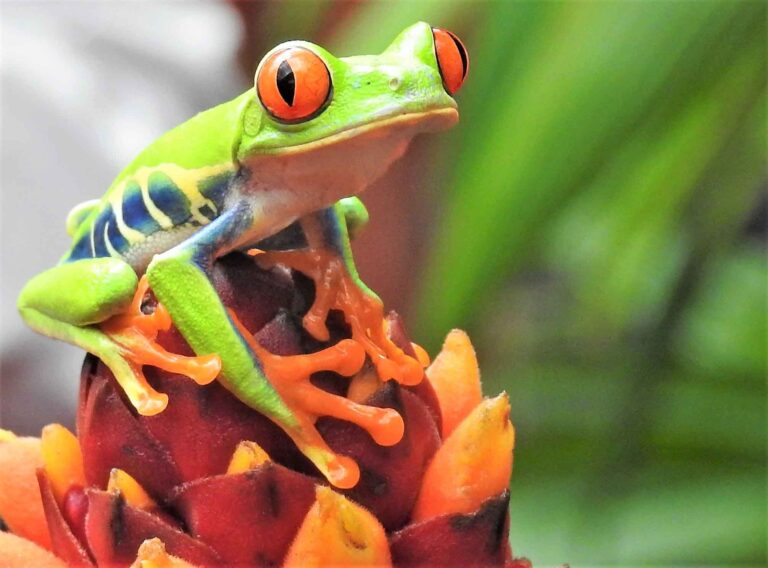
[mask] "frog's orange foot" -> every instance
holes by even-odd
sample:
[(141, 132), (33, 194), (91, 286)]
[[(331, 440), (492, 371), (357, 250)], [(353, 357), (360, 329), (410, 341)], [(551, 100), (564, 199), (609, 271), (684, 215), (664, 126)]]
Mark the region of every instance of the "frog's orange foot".
[(392, 409), (375, 407), (359, 404), (341, 396), (334, 395), (313, 385), (309, 379), (312, 374), (321, 371), (332, 371), (345, 376), (351, 376), (359, 372), (365, 362), (365, 352), (358, 342), (351, 339), (345, 339), (330, 347), (312, 354), (289, 356), (280, 356), (272, 354), (260, 347), (254, 347), (263, 365), (268, 378), (292, 410), (312, 419), (322, 416), (330, 416), (354, 423), (366, 430), (377, 443), (386, 446), (393, 445), (400, 441), (404, 432), (404, 423), (398, 412)]
[(330, 251), (318, 249), (265, 252), (258, 251), (257, 261), (264, 269), (280, 264), (303, 273), (315, 282), (315, 300), (302, 321), (305, 329), (318, 340), (327, 341), (329, 337), (326, 321), (330, 310), (340, 310), (351, 329), (352, 338), (359, 343), (370, 357), (382, 381), (393, 379), (404, 385), (417, 385), (424, 376), (423, 367), (419, 361), (407, 355), (389, 339), (387, 335), (382, 303), (374, 294), (362, 287), (348, 272), (341, 257)]
[(351, 422), (366, 430), (378, 444), (389, 446), (398, 443), (404, 434), (404, 421), (396, 410), (363, 405), (341, 396), (334, 395), (313, 385), (309, 378), (315, 373), (321, 371), (332, 371), (345, 376), (352, 376), (358, 373), (365, 362), (366, 353), (360, 343), (352, 339), (346, 339), (315, 353), (290, 356), (281, 356), (270, 353), (256, 341), (239, 321), (236, 314), (230, 310), (230, 316), (260, 361), (267, 378), (292, 412), (296, 419), (297, 426), (285, 429), (299, 448), (335, 486), (345, 488), (355, 486), (359, 477), (359, 469), (353, 460), (335, 453), (328, 447), (315, 427), (315, 420), (322, 416), (329, 416)]
[(134, 378), (118, 377), (121, 385), (138, 411), (144, 415), (151, 415), (163, 411), (167, 403), (167, 396), (154, 390), (147, 382), (141, 369), (145, 365), (151, 365), (169, 372), (185, 375), (201, 385), (209, 384), (217, 377), (221, 369), (221, 360), (216, 354), (190, 357), (169, 352), (156, 341), (158, 332), (168, 330), (172, 322), (167, 311), (159, 302), (152, 313), (143, 313), (142, 307), (148, 288), (146, 276), (142, 276), (130, 307), (125, 313), (113, 317), (100, 324), (101, 329), (120, 349), (121, 354), (133, 371)]

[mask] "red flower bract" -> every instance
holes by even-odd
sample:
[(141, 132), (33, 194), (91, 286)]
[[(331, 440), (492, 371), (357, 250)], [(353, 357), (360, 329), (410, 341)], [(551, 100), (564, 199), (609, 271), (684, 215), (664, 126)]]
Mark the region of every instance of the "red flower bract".
[[(414, 387), (404, 387), (393, 381), (381, 384), (369, 364), (353, 379), (323, 371), (311, 377), (314, 385), (339, 395), (353, 395), (366, 405), (393, 408), (403, 417), (406, 432), (398, 444), (387, 447), (377, 444), (365, 430), (351, 423), (328, 417), (318, 418), (317, 428), (332, 449), (357, 461), (361, 472), (360, 482), (348, 491), (334, 490), (350, 499), (338, 501), (316, 490), (327, 482), (277, 425), (241, 402), (217, 382), (201, 387), (186, 377), (147, 367), (146, 375), (153, 388), (170, 396), (166, 410), (154, 416), (139, 416), (125, 396), (107, 367), (90, 355), (83, 365), (77, 425), (86, 487), (71, 485), (62, 498), (60, 489), (53, 491), (49, 473), (40, 469), (39, 480), (53, 551), (70, 564), (131, 565), (142, 543), (153, 538), (152, 555), (163, 550), (194, 565), (271, 566), (304, 561), (309, 553), (317, 562), (341, 559), (399, 566), (513, 566), (508, 542), (508, 492), (498, 487), (469, 508), (454, 509), (450, 506), (422, 507), (418, 522), (411, 517), (418, 499), (441, 499), (452, 492), (424, 492), (423, 485), (429, 463), (443, 445), (440, 401), (428, 380)], [(302, 316), (313, 301), (313, 285), (301, 275), (282, 268), (262, 271), (250, 257), (234, 253), (215, 262), (212, 279), (220, 296), (259, 343), (269, 351), (283, 356), (315, 352), (349, 336), (340, 314), (330, 313), (331, 341), (320, 344), (302, 328)], [(328, 529), (327, 515), (341, 515), (342, 544), (329, 544), (329, 554), (299, 541), (314, 533), (308, 523), (313, 514)], [(229, 465), (241, 442), (254, 443), (266, 457), (245, 470)], [(392, 313), (387, 321), (391, 339), (407, 353), (416, 356), (399, 318)], [(174, 328), (157, 338), (169, 351), (191, 355), (191, 350)], [(451, 408), (452, 421), (460, 421), (472, 408)], [(115, 480), (116, 470), (133, 485), (128, 491)], [(506, 398), (493, 408), (503, 417), (508, 410)], [(344, 556), (343, 541), (350, 543), (352, 555)], [(444, 379), (452, 364), (449, 360), (440, 371)], [(149, 296), (143, 309), (152, 311), (154, 300)], [(453, 443), (453, 451), (467, 451), (462, 443)], [(384, 549), (377, 543), (376, 531), (380, 531)]]

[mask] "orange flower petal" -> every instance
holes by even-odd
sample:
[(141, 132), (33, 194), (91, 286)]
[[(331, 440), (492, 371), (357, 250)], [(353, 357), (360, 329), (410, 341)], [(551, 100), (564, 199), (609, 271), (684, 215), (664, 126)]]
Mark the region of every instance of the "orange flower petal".
[(36, 438), (11, 436), (9, 432), (4, 431), (3, 441), (0, 441), (0, 516), (12, 532), (45, 548), (50, 548), (51, 544), (35, 470), (43, 465), (40, 440)]
[(238, 445), (232, 457), (227, 470), (227, 474), (235, 474), (244, 472), (255, 468), (267, 462), (271, 461), (269, 456), (265, 450), (255, 442), (247, 441), (241, 441)]
[(425, 474), (422, 487), (412, 515), (412, 521), (420, 521), (451, 513), (471, 513), (478, 510), (484, 501), (500, 494), (508, 487), (512, 466), (512, 452), (514, 445), (514, 430), (509, 419), (509, 403), (508, 396), (504, 393), (493, 399), (486, 399), (470, 413), (445, 441), (443, 445), (436, 453)]
[(194, 566), (183, 560), (168, 554), (162, 541), (158, 538), (153, 538), (144, 541), (139, 548), (136, 561), (131, 566), (131, 568), (195, 568)]
[(311, 568), (323, 566), (343, 566), (348, 565), (371, 566), (391, 566), (391, 559), (386, 535), (382, 526), (371, 513), (327, 487), (318, 486), (316, 490), (316, 502), (308, 512), (286, 557), (284, 568)]
[(66, 563), (52, 554), (48, 551), (29, 540), (24, 539), (14, 534), (4, 532), (0, 532), (0, 565), (4, 568), (67, 568)]
[(446, 338), (440, 353), (426, 371), (426, 375), (438, 398), (442, 415), (442, 435), (445, 439), (458, 425), (482, 400), (479, 369), (474, 349), (467, 334), (461, 330), (455, 329), (450, 332)]
[(79, 441), (68, 429), (59, 424), (51, 424), (44, 427), (42, 433), (42, 454), (45, 471), (51, 483), (52, 488), (57, 501), (60, 507), (69, 488), (75, 485), (82, 487), (86, 485), (85, 477), (83, 469), (83, 459)]

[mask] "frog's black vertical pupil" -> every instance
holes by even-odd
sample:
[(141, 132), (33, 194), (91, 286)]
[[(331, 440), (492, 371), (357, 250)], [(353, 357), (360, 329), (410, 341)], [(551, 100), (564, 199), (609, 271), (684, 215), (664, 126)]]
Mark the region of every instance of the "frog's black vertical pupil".
[(448, 31), (448, 33), (456, 46), (461, 58), (463, 71), (462, 74), (462, 79), (466, 77), (468, 66), (468, 61), (467, 54), (463, 45), (459, 39), (452, 33)]
[(285, 101), (289, 106), (293, 105), (295, 94), (295, 75), (288, 61), (284, 60), (280, 64), (277, 71), (276, 78), (277, 87), (280, 94)]

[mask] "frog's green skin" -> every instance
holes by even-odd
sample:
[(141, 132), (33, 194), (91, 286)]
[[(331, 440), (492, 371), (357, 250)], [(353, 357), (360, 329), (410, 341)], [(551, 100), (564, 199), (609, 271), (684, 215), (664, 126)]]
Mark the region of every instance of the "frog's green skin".
[(436, 59), (431, 28), (423, 22), (405, 29), (381, 55), (337, 58), (320, 47), (306, 42), (290, 42), (274, 49), (295, 45), (310, 49), (328, 65), (333, 90), (331, 102), (318, 116), (298, 124), (282, 124), (266, 112), (254, 90), (202, 113), (160, 137), (122, 171), (101, 199), (75, 208), (66, 222), (73, 244), (57, 266), (29, 280), (17, 302), (23, 319), (37, 332), (75, 344), (101, 358), (119, 378), (134, 373), (117, 344), (96, 325), (126, 310), (136, 290), (139, 275), (146, 274), (153, 292), (169, 312), (174, 323), (197, 354), (219, 354), (223, 366), (218, 380), (242, 401), (265, 414), (287, 430), (297, 427), (294, 416), (265, 378), (259, 361), (233, 324), (208, 278), (213, 260), (231, 251), (255, 246), (292, 224), (314, 217), (327, 228), (328, 245), (344, 256), (349, 272), (357, 279), (349, 248), (347, 224), (362, 225), (368, 215), (355, 196), (379, 176), (402, 154), (413, 135), (452, 126), (457, 120), (456, 104), (444, 89)]

